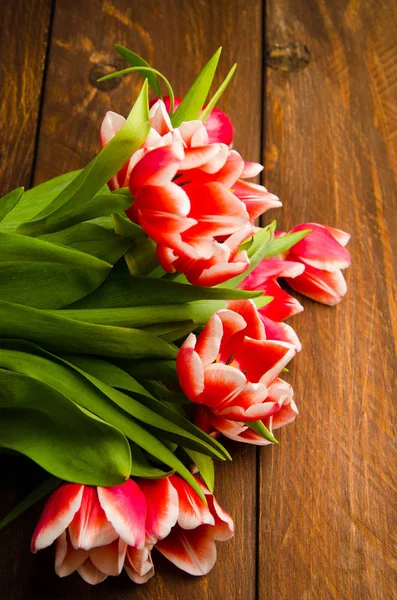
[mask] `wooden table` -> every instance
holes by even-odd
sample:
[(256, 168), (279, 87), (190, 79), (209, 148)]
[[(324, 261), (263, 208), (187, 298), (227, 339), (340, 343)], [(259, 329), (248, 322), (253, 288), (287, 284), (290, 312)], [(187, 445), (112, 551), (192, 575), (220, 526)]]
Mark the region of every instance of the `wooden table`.
[[(53, 572), (53, 549), (31, 556), (28, 543), (41, 507), (34, 507), (0, 536), (0, 597), (5, 600), (38, 599), (137, 599), (288, 600), (369, 599), (390, 600), (397, 597), (395, 572), (396, 510), (395, 394), (393, 388), (397, 326), (394, 264), (396, 255), (397, 63), (396, 2), (363, 0), (89, 0), (2, 0), (0, 150), (1, 193), (21, 185), (30, 186), (69, 170), (83, 167), (99, 149), (99, 125), (107, 109), (126, 114), (139, 89), (139, 79), (131, 76), (119, 82), (95, 83), (100, 75), (122, 65), (111, 45), (118, 42), (135, 50), (168, 76), (179, 95), (183, 95), (202, 65), (221, 43), (224, 49), (217, 84), (235, 60), (239, 63), (238, 73), (220, 105), (232, 118), (236, 127), (235, 145), (247, 159), (265, 162), (264, 184), (283, 199), (284, 208), (265, 218), (277, 217), (281, 229), (306, 221), (325, 223), (351, 232), (353, 265), (347, 274), (349, 293), (335, 310), (304, 299), (305, 312), (292, 320), (305, 349), (294, 361), (288, 377), (294, 388), (301, 414), (294, 424), (280, 432), (280, 446), (261, 449), (231, 445), (235, 462), (218, 467), (216, 490), (222, 504), (234, 515), (238, 531), (233, 541), (218, 545), (219, 559), (210, 576), (196, 580), (157, 558), (157, 575), (144, 587), (135, 586), (124, 575), (91, 589), (76, 574), (60, 581)], [(25, 460), (2, 460), (2, 509), (5, 513), (31, 485), (33, 476)]]

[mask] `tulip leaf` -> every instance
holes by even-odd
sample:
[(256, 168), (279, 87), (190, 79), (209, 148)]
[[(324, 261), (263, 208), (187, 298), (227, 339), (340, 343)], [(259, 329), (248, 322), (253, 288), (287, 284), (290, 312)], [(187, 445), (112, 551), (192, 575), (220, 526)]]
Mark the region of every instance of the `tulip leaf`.
[(131, 461), (130, 449), (126, 439), (118, 430), (102, 420), (83, 411), (65, 395), (52, 387), (18, 372), (0, 369), (0, 418), (2, 426), (0, 430), (0, 446), (17, 451), (30, 458), (54, 476), (72, 482), (106, 486), (120, 484), (130, 475)]
[(61, 481), (59, 478), (51, 477), (43, 482), (31, 492), (6, 515), (0, 522), (0, 532), (4, 529), (22, 514), (32, 506), (41, 500), (53, 491), (60, 485)]
[(0, 199), (0, 224), (9, 213), (10, 213), (20, 200), (23, 195), (24, 191), (24, 187), (20, 187), (11, 191)]
[(152, 380), (154, 376), (159, 380), (169, 383), (178, 383), (178, 377), (174, 360), (153, 360), (149, 359), (137, 360), (122, 360), (118, 359), (112, 361), (114, 362), (127, 373), (142, 380)]
[(186, 454), (190, 457), (192, 461), (196, 466), (203, 480), (211, 492), (215, 491), (214, 490), (215, 478), (215, 473), (213, 460), (209, 457), (204, 455), (203, 454), (189, 449), (185, 449)]
[(166, 279), (153, 277), (132, 277), (121, 260), (114, 268), (109, 276), (100, 287), (91, 294), (73, 304), (69, 309), (104, 308), (125, 308), (129, 307), (170, 304), (181, 304), (201, 300), (222, 300), (247, 299), (261, 296), (263, 292), (231, 289), (227, 287), (202, 287), (170, 281)]
[(146, 394), (142, 394), (141, 402), (112, 387), (96, 377), (79, 368), (73, 359), (68, 362), (74, 365), (76, 369), (113, 402), (131, 416), (153, 429), (157, 430), (156, 435), (190, 448), (197, 450), (223, 460), (228, 456), (226, 452), (220, 444), (208, 436), (197, 427), (186, 419), (179, 416), (160, 402)]
[(123, 237), (112, 231), (93, 223), (81, 223), (57, 233), (47, 234), (38, 239), (65, 246), (96, 257), (104, 261), (113, 265), (126, 253), (133, 244), (134, 240), (128, 237)]
[(97, 258), (71, 248), (64, 247), (41, 240), (11, 233), (0, 232), (0, 299), (39, 308), (57, 309), (74, 302), (89, 294), (101, 285), (110, 272), (111, 265)]
[(232, 78), (233, 77), (237, 67), (237, 64), (234, 64), (227, 75), (223, 82), (200, 115), (200, 120), (205, 121), (208, 117), (213, 108), (215, 107), (218, 101), (226, 89)]
[[(55, 232), (71, 227), (74, 225), (100, 217), (110, 215), (114, 212), (124, 211), (130, 207), (132, 198), (129, 192), (122, 194), (107, 191), (96, 194), (89, 202), (78, 204), (76, 200), (66, 206), (61, 208), (52, 216), (47, 218), (45, 228), (46, 231)], [(27, 229), (28, 225), (24, 225), (19, 229), (24, 233)]]
[[(194, 478), (183, 464), (164, 443), (157, 438), (134, 418), (123, 410), (95, 385), (89, 380), (91, 377), (63, 359), (55, 356), (35, 345), (10, 339), (7, 349), (0, 350), (0, 365), (23, 373), (44, 383), (72, 400), (84, 409), (93, 413), (114, 427), (152, 456), (179, 473), (195, 490), (203, 498), (202, 494)], [(34, 349), (35, 354), (29, 354), (18, 350), (12, 351), (13, 346), (17, 348), (30, 348)], [(0, 343), (7, 347), (7, 339)]]
[(82, 210), (82, 206), (91, 200), (101, 189), (123, 166), (135, 151), (142, 145), (146, 138), (150, 128), (148, 121), (149, 115), (147, 85), (146, 80), (141, 91), (129, 115), (121, 129), (92, 161), (58, 194), (53, 201), (32, 220), (19, 226), (18, 231), (26, 235), (40, 235), (53, 232), (62, 228), (62, 215), (66, 214), (69, 219), (72, 211)]
[[(130, 50), (118, 44), (115, 44), (114, 47), (118, 53), (122, 56), (127, 63), (134, 67), (143, 67), (150, 68), (150, 66), (142, 57)], [(147, 79), (149, 84), (154, 91), (158, 97), (162, 97), (160, 86), (155, 73), (147, 71), (138, 71), (138, 72), (142, 77)]]
[(0, 321), (0, 337), (25, 339), (46, 346), (51, 350), (74, 353), (93, 354), (101, 354), (109, 357), (138, 359), (148, 357), (152, 358), (169, 359), (175, 358), (178, 349), (165, 341), (147, 332), (136, 329), (132, 329), (99, 325), (77, 321), (46, 311), (20, 305), (0, 300), (0, 313), (3, 317)]
[(182, 122), (192, 120), (198, 119), (210, 89), (217, 67), (222, 49), (223, 48), (219, 48), (204, 67), (185, 96), (173, 115), (171, 115), (171, 121), (174, 127), (178, 127)]
[(131, 441), (130, 440), (131, 454), (132, 459), (131, 476), (134, 477), (139, 477), (143, 478), (156, 479), (170, 476), (174, 472), (173, 470), (165, 472), (158, 468), (153, 466), (148, 460), (145, 455), (145, 454), (138, 445)]
[(274, 238), (267, 244), (266, 251), (264, 258), (268, 258), (280, 254), (282, 254), (294, 246), (311, 232), (311, 229), (306, 229), (291, 233), (280, 236)]
[(20, 224), (33, 218), (41, 211), (74, 179), (78, 176), (81, 171), (77, 170), (56, 177), (34, 187), (29, 190), (24, 192), (18, 203), (14, 207), (5, 217), (0, 227), (3, 229), (8, 229), (13, 230)]
[(274, 437), (272, 433), (267, 429), (263, 422), (259, 420), (260, 421), (246, 423), (244, 424), (256, 433), (266, 439), (272, 443), (277, 444), (279, 444), (278, 440)]

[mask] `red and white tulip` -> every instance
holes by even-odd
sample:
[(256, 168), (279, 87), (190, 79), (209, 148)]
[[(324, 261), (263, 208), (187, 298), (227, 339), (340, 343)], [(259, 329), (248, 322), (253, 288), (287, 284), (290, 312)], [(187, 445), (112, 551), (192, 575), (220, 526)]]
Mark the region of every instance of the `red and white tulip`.
[[(198, 337), (191, 333), (179, 351), (176, 362), (180, 386), (191, 401), (208, 409), (211, 423), (219, 418), (224, 420), (238, 422), (240, 426), (248, 422), (267, 419), (280, 412), (283, 406), (291, 403), (291, 392), (286, 395), (277, 393), (280, 386), (279, 374), (297, 352), (296, 346), (288, 342), (268, 338), (267, 331), (253, 302), (249, 300), (228, 302), (226, 310), (221, 310), (214, 314)], [(224, 428), (223, 433), (228, 434)]]

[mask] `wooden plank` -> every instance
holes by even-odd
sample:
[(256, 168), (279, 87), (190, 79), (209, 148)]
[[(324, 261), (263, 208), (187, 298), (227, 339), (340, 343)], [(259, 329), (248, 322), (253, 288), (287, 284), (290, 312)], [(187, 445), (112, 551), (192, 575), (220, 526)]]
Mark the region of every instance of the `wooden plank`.
[(0, 38), (0, 53), (2, 66), (0, 74), (0, 190), (0, 197), (17, 186), (29, 186), (32, 169), (37, 124), (39, 111), (51, 8), (51, 0), (33, 0), (29, 2), (22, 0), (3, 0), (1, 4), (1, 16), (2, 34)]
[[(288, 70), (268, 69), (266, 93), (266, 179), (268, 187), (285, 201), (279, 227), (287, 229), (300, 222), (311, 221), (333, 225), (354, 234), (349, 246), (354, 262), (347, 275), (348, 296), (335, 310), (304, 300), (305, 312), (291, 321), (305, 346), (288, 376), (295, 389), (301, 416), (280, 434), (280, 447), (265, 450), (261, 456), (261, 507), (259, 569), (259, 597), (271, 600), (383, 599), (396, 597), (395, 557), (396, 519), (395, 486), (396, 482), (395, 405), (394, 399), (396, 323), (395, 296), (396, 218), (396, 193), (397, 115), (395, 105), (397, 78), (395, 29), (397, 12), (395, 3), (349, 2), (338, 0), (269, 0), (267, 10), (267, 39), (272, 63)], [(312, 58), (305, 70), (287, 71), (308, 62), (307, 46)], [(274, 46), (285, 44), (289, 47), (275, 50)]]
[[(51, 11), (51, 0), (3, 0), (1, 4), (1, 16), (2, 34), (0, 38), (1, 73), (0, 88), (0, 196), (17, 187), (30, 185), (34, 158), (36, 132), (37, 130)], [(30, 556), (27, 522), (31, 526), (33, 514), (23, 516), (17, 525), (1, 533), (0, 542), (0, 594), (2, 598), (22, 598), (25, 590), (21, 582), (26, 581), (25, 558)], [(0, 496), (0, 515), (4, 515), (31, 490), (41, 472), (26, 460), (1, 454), (0, 459), (0, 470), (2, 474), (2, 492)]]
[[(224, 46), (221, 69), (216, 81), (217, 86), (234, 61), (239, 60), (239, 71), (220, 106), (230, 114), (237, 127), (236, 146), (248, 160), (258, 160), (260, 156), (261, 91), (261, 0), (253, 0), (248, 11), (245, 0), (211, 2), (207, 0), (198, 2), (182, 1), (131, 0), (103, 1), (59, 0), (56, 4), (44, 106), (35, 179), (36, 183), (86, 164), (99, 149), (99, 127), (105, 111), (111, 109), (126, 115), (140, 85), (138, 78), (126, 78), (118, 85), (99, 89), (94, 80), (102, 73), (121, 65), (111, 45), (120, 43), (134, 49), (169, 77), (178, 95), (183, 95), (200, 69), (220, 44)], [(218, 563), (208, 578), (193, 578), (178, 570), (157, 555), (155, 559), (157, 575), (142, 589), (131, 583), (125, 575), (104, 582), (98, 589), (92, 590), (76, 575), (60, 581), (53, 572), (53, 549), (41, 552), (35, 558), (24, 555), (26, 575), (13, 599), (43, 597), (54, 599), (87, 598), (92, 594), (97, 598), (122, 598), (185, 599), (193, 593), (196, 599), (226, 599), (238, 597), (250, 600), (255, 597), (255, 563), (256, 453), (255, 448), (233, 447), (234, 463), (218, 467), (216, 491), (220, 502), (235, 518), (238, 533), (230, 543), (218, 543)], [(30, 526), (31, 532), (38, 514), (34, 513)], [(12, 529), (19, 532), (18, 523)]]

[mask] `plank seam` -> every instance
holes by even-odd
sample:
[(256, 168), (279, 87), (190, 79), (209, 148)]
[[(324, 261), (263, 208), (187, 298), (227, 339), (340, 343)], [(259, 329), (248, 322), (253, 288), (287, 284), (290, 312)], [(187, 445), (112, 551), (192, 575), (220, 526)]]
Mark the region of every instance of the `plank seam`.
[(32, 167), (30, 179), (30, 187), (34, 186), (33, 185), (37, 162), (39, 141), (40, 139), (40, 132), (41, 126), (45, 92), (49, 63), (51, 43), (55, 11), (55, 4), (56, 0), (51, 0), (48, 24), (48, 29), (43, 71), (41, 86), (39, 100), (37, 123), (35, 134), (33, 155), (32, 162)]

